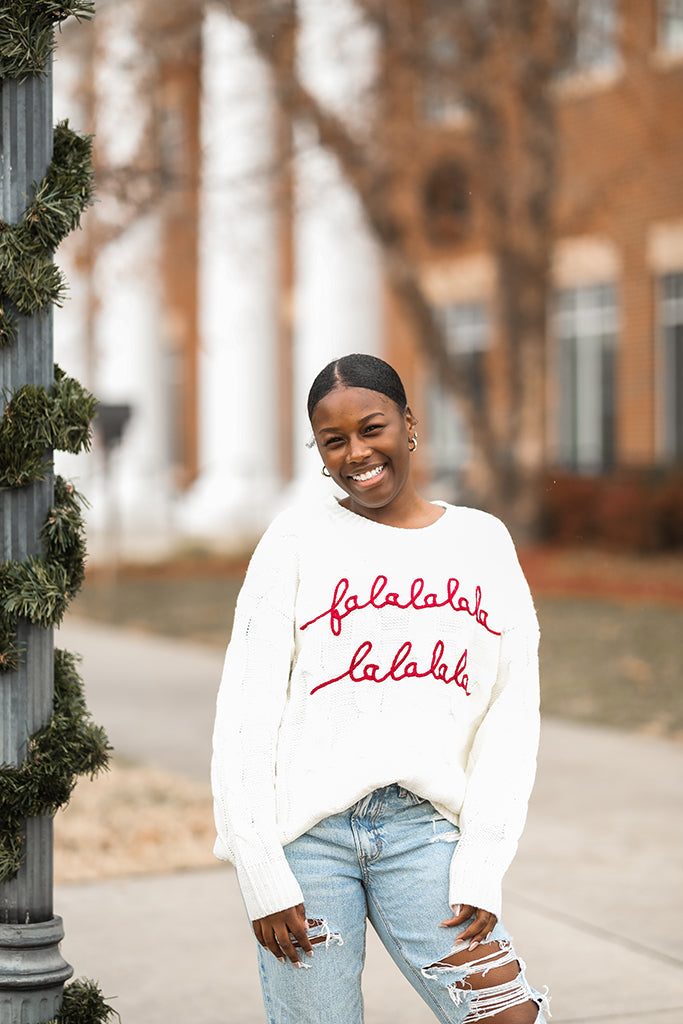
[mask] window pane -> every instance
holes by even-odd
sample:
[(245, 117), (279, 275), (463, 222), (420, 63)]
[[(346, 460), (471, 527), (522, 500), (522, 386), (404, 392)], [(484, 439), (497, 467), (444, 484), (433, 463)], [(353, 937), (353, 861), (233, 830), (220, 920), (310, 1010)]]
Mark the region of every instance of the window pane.
[(616, 42), (616, 9), (615, 0), (579, 0), (577, 16), (577, 31), (575, 47), (574, 66), (578, 70), (607, 69), (614, 67), (617, 61)]
[(615, 456), (614, 422), (615, 418), (615, 354), (617, 315), (615, 290), (613, 284), (599, 284), (564, 290), (558, 294), (555, 328), (559, 382), (558, 434), (560, 462), (572, 469), (588, 472), (604, 470), (613, 465)]
[[(452, 305), (438, 310), (444, 328), (449, 352), (464, 377), (475, 402), (483, 404), (485, 391), (485, 354), (490, 342), (490, 327), (487, 307), (481, 303)], [(429, 387), (428, 403), (433, 475), (454, 479), (458, 469), (466, 461), (468, 448), (465, 429), (458, 411), (454, 397), (447, 391), (438, 379), (434, 379)]]
[(660, 300), (660, 321), (662, 325), (663, 339), (664, 427), (665, 449), (667, 458), (676, 462), (683, 462), (683, 273), (667, 274), (661, 279)]
[(658, 7), (658, 40), (660, 48), (672, 52), (683, 52), (683, 0), (659, 0)]
[(426, 6), (424, 25), (424, 56), (425, 62), (422, 85), (422, 112), (425, 119), (436, 122), (452, 120), (462, 115), (464, 107), (456, 81), (456, 70), (459, 57), (458, 43), (448, 9), (448, 5), (441, 0), (431, 0)]
[(490, 331), (486, 306), (480, 303), (460, 304), (443, 307), (441, 314), (446, 335), (449, 352), (454, 355), (483, 351), (488, 347)]

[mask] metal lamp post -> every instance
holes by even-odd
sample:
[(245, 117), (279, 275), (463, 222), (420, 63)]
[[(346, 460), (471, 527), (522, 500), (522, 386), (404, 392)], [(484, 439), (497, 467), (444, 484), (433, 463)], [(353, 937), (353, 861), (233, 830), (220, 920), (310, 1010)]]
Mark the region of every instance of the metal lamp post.
[[(16, 878), (0, 885), (0, 1019), (3, 1024), (42, 1024), (54, 1017), (60, 1004), (64, 983), (73, 971), (60, 955), (59, 943), (63, 935), (61, 919), (53, 914), (52, 820), (47, 816), (26, 820), (24, 834), (25, 860)], [(20, 220), (31, 193), (31, 185), (44, 177), (52, 154), (52, 75), (34, 75), (21, 82), (6, 80), (0, 81), (0, 177), (3, 219), (12, 225)], [(0, 762), (19, 766), (26, 756), (28, 738), (48, 721), (53, 707), (53, 632), (22, 621), (18, 639), (25, 652), (19, 669), (0, 674)], [(14, 343), (0, 350), (0, 409), (4, 408), (9, 394), (27, 383), (49, 388), (53, 381), (52, 312), (46, 311), (35, 316), (18, 318), (18, 337)], [(0, 491), (0, 560), (19, 560), (42, 553), (38, 534), (52, 503), (53, 479), (50, 473), (45, 480), (23, 488)]]

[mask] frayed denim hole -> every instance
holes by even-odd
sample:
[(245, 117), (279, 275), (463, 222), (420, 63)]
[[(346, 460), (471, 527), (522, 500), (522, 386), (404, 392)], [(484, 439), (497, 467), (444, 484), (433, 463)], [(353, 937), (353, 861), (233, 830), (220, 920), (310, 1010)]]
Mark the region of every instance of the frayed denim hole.
[[(343, 945), (343, 939), (340, 933), (332, 930), (325, 919), (308, 918), (308, 923), (307, 934), (311, 942), (314, 946), (319, 945), (323, 945), (327, 948), (331, 945)], [(298, 943), (294, 942), (295, 947), (299, 947)]]
[(459, 841), (461, 834), (459, 827), (452, 825), (448, 831), (437, 833), (437, 823), (441, 821), (448, 821), (443, 816), (437, 813), (431, 820), (433, 835), (429, 842), (430, 844), (437, 842), (455, 843)]
[[(538, 1008), (535, 1022), (542, 1021), (544, 1012), (550, 1017), (548, 993), (540, 994), (532, 990), (525, 977), (526, 964), (516, 954), (512, 945), (504, 940), (499, 940), (495, 943), (498, 948), (476, 959), (457, 964), (446, 963), (447, 958), (422, 968), (423, 975), (429, 979), (445, 983), (450, 997), (457, 1006), (468, 1004), (469, 1010), (462, 1024), (470, 1024), (496, 1015), (509, 1008), (531, 1002)], [(519, 969), (515, 977), (496, 985), (474, 988), (469, 980), (474, 975), (480, 974), (484, 978), (488, 973), (513, 962), (517, 963)], [(467, 950), (467, 944), (457, 941), (448, 956)]]

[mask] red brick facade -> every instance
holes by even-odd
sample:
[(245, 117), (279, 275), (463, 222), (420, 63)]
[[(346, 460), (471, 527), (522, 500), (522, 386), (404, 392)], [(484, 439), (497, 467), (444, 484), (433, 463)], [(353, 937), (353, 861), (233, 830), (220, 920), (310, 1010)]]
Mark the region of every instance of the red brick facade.
[[(683, 47), (680, 34), (663, 41), (657, 27), (666, 5), (653, 0), (614, 0), (613, 58), (606, 65), (566, 74), (554, 86), (559, 132), (558, 173), (553, 270), (557, 290), (607, 285), (613, 288), (616, 325), (611, 369), (613, 396), (593, 413), (579, 374), (575, 397), (563, 399), (577, 408), (566, 413), (564, 426), (556, 414), (568, 385), (561, 378), (554, 317), (549, 315), (548, 434), (545, 440), (550, 464), (571, 460), (571, 443), (561, 436), (573, 416), (578, 456), (575, 468), (601, 471), (613, 467), (657, 465), (681, 459), (680, 440), (665, 440), (682, 416), (671, 408), (673, 400), (683, 404), (681, 389), (666, 403), (667, 374), (671, 373), (661, 331), (661, 282), (663, 275), (683, 274)], [(474, 185), (469, 230), (450, 245), (430, 245), (425, 226), (416, 232), (415, 251), (427, 278), (432, 278), (436, 303), (495, 302)], [(403, 177), (403, 200), (417, 226), (422, 216), (417, 191), (430, 164), (467, 151), (467, 117), (425, 126), (422, 150)], [(406, 376), (412, 393), (424, 396), (427, 368), (390, 309), (385, 347), (389, 357)], [(612, 400), (612, 455), (591, 463), (585, 416), (608, 418)], [(492, 331), (487, 355), (489, 385), (499, 392), (506, 387), (497, 362), (495, 338)], [(586, 318), (577, 299), (576, 324)], [(677, 342), (683, 360), (683, 342)]]

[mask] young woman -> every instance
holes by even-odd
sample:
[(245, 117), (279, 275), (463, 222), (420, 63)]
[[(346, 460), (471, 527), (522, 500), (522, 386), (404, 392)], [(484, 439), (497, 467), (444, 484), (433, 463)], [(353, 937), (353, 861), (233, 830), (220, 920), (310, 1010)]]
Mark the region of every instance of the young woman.
[(351, 355), (328, 364), (314, 380), (307, 408), (325, 473), (347, 496), (284, 511), (269, 527), (253, 555), (240, 596), (217, 704), (212, 774), (217, 830), (216, 856), (235, 863), (243, 898), (258, 944), (260, 974), (268, 1024), (362, 1024), (361, 979), (368, 917), (391, 956), (441, 1022), (541, 1024), (545, 999), (527, 984), (521, 962), (500, 922), (501, 880), (517, 848), (534, 776), (538, 733), (537, 624), (532, 601), (508, 533), (500, 521), (481, 511), (422, 499), (410, 472), (417, 428), (400, 379), (387, 363), (367, 355)]

